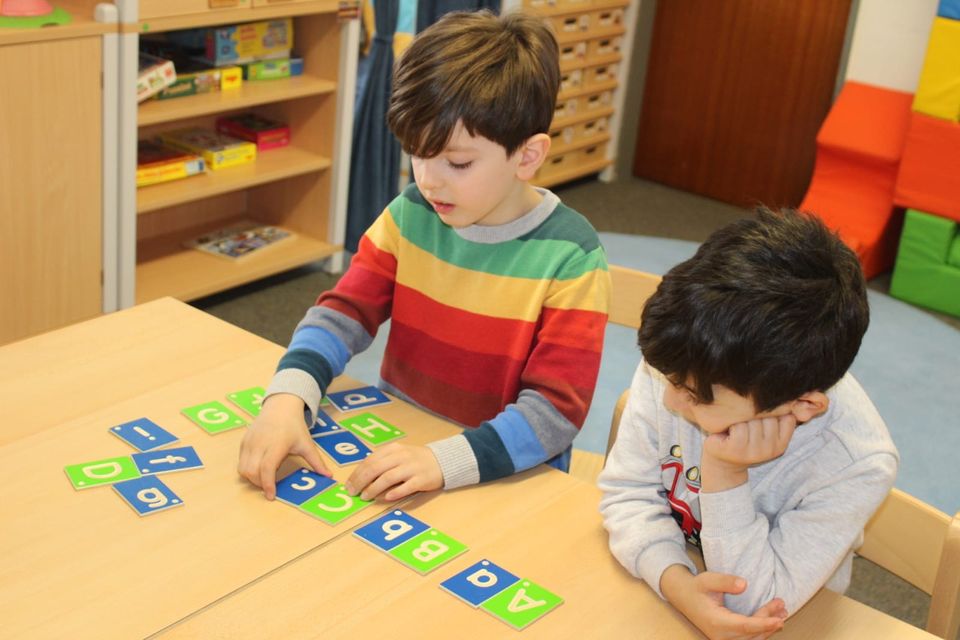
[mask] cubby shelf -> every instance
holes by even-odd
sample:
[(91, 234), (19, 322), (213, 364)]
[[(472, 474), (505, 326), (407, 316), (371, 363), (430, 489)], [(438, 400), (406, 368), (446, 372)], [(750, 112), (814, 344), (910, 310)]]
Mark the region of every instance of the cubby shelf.
[(260, 153), (255, 163), (211, 171), (185, 179), (139, 188), (137, 195), (137, 213), (141, 214), (176, 205), (201, 200), (206, 198), (325, 169), (331, 166), (330, 159), (296, 147), (287, 147)]
[[(298, 234), (260, 252), (235, 261), (184, 248), (183, 242), (213, 229), (209, 225), (153, 238), (140, 244), (138, 258), (136, 304), (170, 295), (184, 301), (189, 301), (261, 278), (279, 273), (329, 256), (338, 250), (337, 246), (306, 236)], [(219, 222), (216, 227), (238, 221), (227, 219)]]
[(237, 89), (166, 100), (151, 100), (141, 105), (138, 110), (138, 123), (140, 127), (228, 111), (254, 107), (279, 101), (333, 93), (337, 88), (336, 83), (320, 78), (304, 76), (280, 80), (257, 82), (247, 82)]

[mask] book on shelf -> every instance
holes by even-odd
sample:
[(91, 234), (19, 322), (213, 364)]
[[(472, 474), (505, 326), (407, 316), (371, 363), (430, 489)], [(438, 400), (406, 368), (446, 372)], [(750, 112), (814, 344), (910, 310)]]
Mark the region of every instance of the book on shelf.
[(158, 135), (164, 144), (184, 151), (197, 154), (203, 158), (208, 169), (217, 170), (253, 162), (256, 158), (257, 146), (253, 143), (223, 134), (201, 127), (190, 127), (183, 129), (164, 132)]
[(204, 173), (204, 160), (197, 155), (168, 147), (156, 140), (138, 140), (137, 159), (136, 186), (141, 187), (183, 178)]
[(260, 254), (295, 236), (291, 231), (271, 225), (266, 225), (250, 220), (235, 223), (228, 226), (190, 239), (184, 242), (184, 246), (230, 260), (239, 260)]

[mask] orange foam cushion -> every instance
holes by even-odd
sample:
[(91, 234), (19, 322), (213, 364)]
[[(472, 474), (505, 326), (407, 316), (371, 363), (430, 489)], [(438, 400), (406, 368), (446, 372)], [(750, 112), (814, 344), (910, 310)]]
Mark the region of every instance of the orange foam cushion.
[(891, 269), (895, 259), (897, 242), (903, 214), (894, 211), (893, 195), (900, 157), (908, 129), (912, 94), (855, 82), (846, 82), (817, 136), (817, 156), (811, 184), (800, 208), (815, 213), (855, 251), (868, 278)]
[(916, 209), (960, 221), (960, 124), (912, 112), (910, 120), (910, 125), (895, 187), (895, 201), (899, 206)]
[(817, 145), (839, 149), (892, 164), (899, 162), (909, 122), (909, 115), (913, 98), (912, 94), (852, 81), (847, 81), (842, 89), (819, 131), (817, 137)]

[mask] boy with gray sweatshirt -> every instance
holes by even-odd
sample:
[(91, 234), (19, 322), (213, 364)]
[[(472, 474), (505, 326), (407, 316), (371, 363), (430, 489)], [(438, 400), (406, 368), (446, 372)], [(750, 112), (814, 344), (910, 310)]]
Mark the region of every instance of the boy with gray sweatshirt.
[[(644, 580), (710, 638), (768, 637), (823, 586), (841, 592), (849, 586), (853, 551), (861, 542), (864, 525), (892, 488), (899, 458), (882, 419), (857, 381), (847, 371), (859, 348), (869, 317), (864, 279), (855, 255), (814, 217), (791, 211), (759, 210), (755, 218), (743, 219), (715, 232), (690, 259), (671, 269), (644, 308), (639, 338), (643, 359), (635, 374), (614, 445), (598, 482), (605, 495), (600, 506), (613, 555), (634, 575)], [(698, 574), (686, 551), (687, 541), (701, 548), (706, 570)]]

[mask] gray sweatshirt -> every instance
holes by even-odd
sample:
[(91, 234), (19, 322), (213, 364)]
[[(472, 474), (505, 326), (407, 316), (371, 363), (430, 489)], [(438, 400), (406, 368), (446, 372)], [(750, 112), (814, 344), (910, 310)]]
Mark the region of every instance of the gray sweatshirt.
[(705, 436), (697, 427), (668, 411), (662, 402), (666, 379), (642, 361), (632, 381), (629, 398), (620, 422), (617, 439), (598, 481), (604, 495), (600, 505), (612, 553), (631, 574), (646, 581), (658, 594), (661, 574), (669, 565), (682, 564), (697, 572), (685, 551), (687, 539), (701, 544), (706, 570), (745, 577), (749, 585), (742, 594), (724, 596), (727, 608), (748, 616), (775, 597), (781, 597), (792, 615), (823, 586), (841, 593), (849, 586), (853, 551), (862, 541), (863, 526), (891, 490), (898, 466), (899, 456), (882, 419), (862, 388), (849, 373), (827, 392), (830, 404), (826, 412), (797, 428), (783, 456), (749, 469), (749, 483), (722, 492), (700, 493), (699, 463)]

